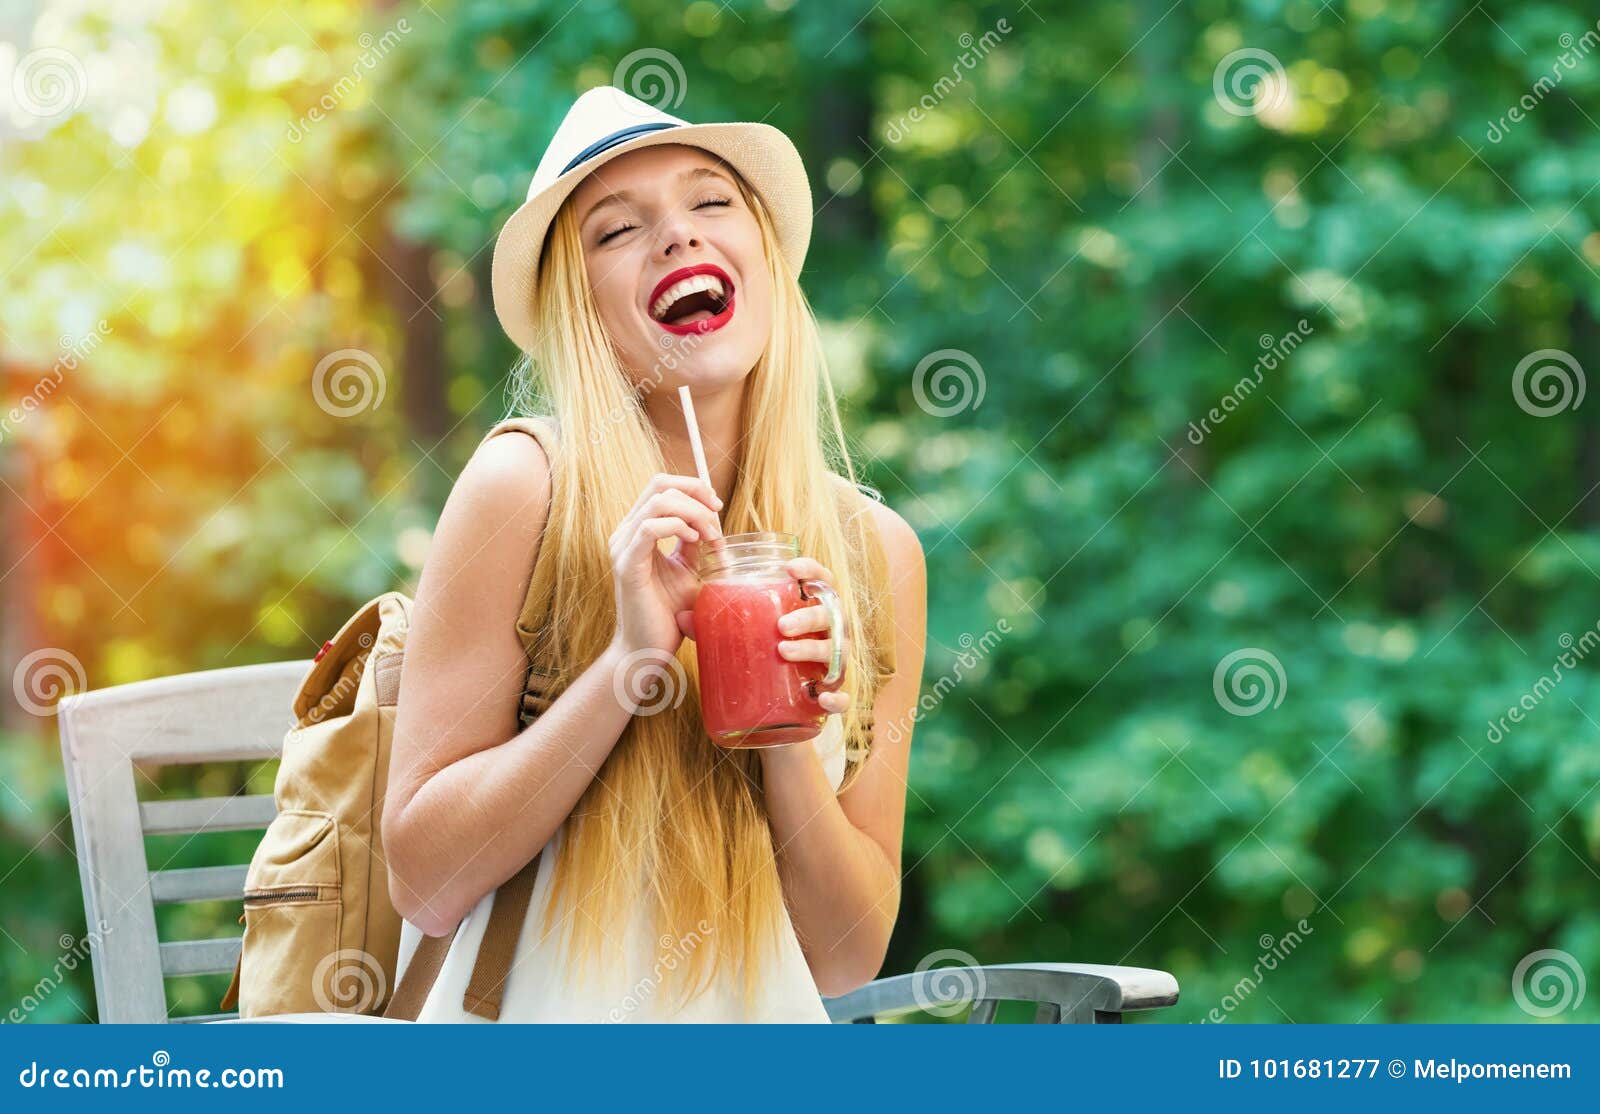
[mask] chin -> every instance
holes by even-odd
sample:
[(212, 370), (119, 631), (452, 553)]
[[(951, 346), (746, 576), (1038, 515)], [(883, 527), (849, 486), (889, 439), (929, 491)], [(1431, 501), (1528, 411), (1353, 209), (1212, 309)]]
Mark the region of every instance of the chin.
[(749, 376), (756, 361), (729, 358), (688, 362), (663, 378), (662, 386), (675, 391), (680, 386), (687, 386), (696, 391), (713, 391), (737, 384)]
[(668, 388), (674, 391), (682, 384), (697, 390), (712, 390), (738, 383), (750, 374), (764, 350), (764, 344), (755, 343), (756, 338), (733, 335), (711, 334), (703, 337), (674, 338), (674, 343), (656, 349), (639, 362), (635, 380), (642, 385), (657, 380), (657, 388)]

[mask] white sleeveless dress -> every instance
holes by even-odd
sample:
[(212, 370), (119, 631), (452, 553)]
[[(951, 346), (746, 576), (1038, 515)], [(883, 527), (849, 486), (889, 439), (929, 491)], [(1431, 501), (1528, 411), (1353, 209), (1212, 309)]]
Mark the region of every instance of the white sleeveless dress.
[[(540, 941), (539, 929), (550, 894), (552, 871), (565, 825), (554, 834), (540, 863), (526, 919), (504, 989), (500, 1021), (566, 1023), (646, 1022), (713, 1023), (744, 1022), (825, 1022), (829, 1021), (786, 909), (782, 909), (777, 953), (753, 1003), (746, 1005), (736, 979), (724, 979), (681, 1008), (674, 1008), (665, 993), (657, 994), (662, 975), (656, 936), (645, 908), (637, 908), (625, 930), (617, 934), (621, 953), (600, 966), (605, 969), (580, 984), (569, 978), (557, 932)], [(494, 900), (491, 892), (470, 911), (455, 936), (438, 977), (416, 1020), (420, 1022), (479, 1022), (487, 1020), (464, 1011), (462, 1002)], [(839, 716), (830, 716), (824, 729), (812, 742), (835, 791), (841, 784), (846, 762)], [(405, 922), (399, 946), (399, 971), (403, 973), (421, 938), (420, 930)], [(688, 948), (717, 946), (713, 935), (697, 941), (692, 934), (666, 950), (683, 956)]]

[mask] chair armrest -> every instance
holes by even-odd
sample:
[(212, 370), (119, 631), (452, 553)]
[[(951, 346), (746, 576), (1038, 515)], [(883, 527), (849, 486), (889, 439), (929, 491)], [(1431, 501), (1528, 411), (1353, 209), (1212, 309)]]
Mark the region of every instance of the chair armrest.
[[(879, 1013), (933, 1007), (941, 1010), (964, 999), (974, 1002), (972, 1021), (991, 1021), (997, 1002), (1017, 999), (1041, 1004), (1035, 1020), (1057, 1023), (1117, 1023), (1125, 1012), (1162, 1008), (1176, 1004), (1180, 993), (1176, 979), (1167, 972), (1143, 968), (1088, 964), (1037, 962), (969, 967), (939, 967), (878, 980), (845, 995), (823, 1001), (832, 1021), (871, 1021)], [(946, 988), (953, 983), (962, 993), (953, 997)]]

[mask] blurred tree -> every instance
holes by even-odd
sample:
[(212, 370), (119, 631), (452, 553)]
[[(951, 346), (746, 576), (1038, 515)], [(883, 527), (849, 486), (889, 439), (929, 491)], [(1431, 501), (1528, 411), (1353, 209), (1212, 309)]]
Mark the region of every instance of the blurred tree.
[[(39, 546), (40, 639), (81, 656), (91, 684), (308, 653), (351, 604), (415, 575), (443, 491), (482, 428), (498, 416), (511, 351), (489, 306), (490, 245), (573, 95), (615, 81), (690, 119), (765, 119), (797, 139), (808, 161), (818, 217), (804, 281), (819, 315), (866, 471), (920, 531), (930, 566), (930, 649), (909, 794), (905, 900), (890, 969), (954, 946), (988, 962), (1055, 957), (1167, 967), (1181, 977), (1183, 1020), (1521, 1020), (1512, 974), (1538, 948), (1563, 950), (1592, 973), (1599, 962), (1600, 730), (1586, 633), (1600, 623), (1600, 437), (1581, 371), (1598, 366), (1600, 62), (1594, 19), (1565, 4), (1282, 0), (1115, 4), (666, 2), (556, 4), (476, 0), (366, 8), (328, 1), (215, 9), (174, 0), (146, 15), (71, 19), (47, 6), (35, 34), (96, 61), (83, 107), (1, 153), (0, 246), (15, 265), (1, 309), (10, 392), (23, 393), (103, 317), (110, 333), (59, 394), (0, 444), (0, 454), (27, 453), (40, 479), (26, 506), (51, 526)], [(0, 795), (6, 889), (44, 896), (13, 931), (40, 956), (78, 912), (51, 829), (62, 808), (48, 739), (0, 749), (26, 810)], [(380, 367), (387, 400), (340, 418), (310, 388), (320, 360), (352, 347)], [(1600, 1017), (1593, 994), (1567, 1020)]]

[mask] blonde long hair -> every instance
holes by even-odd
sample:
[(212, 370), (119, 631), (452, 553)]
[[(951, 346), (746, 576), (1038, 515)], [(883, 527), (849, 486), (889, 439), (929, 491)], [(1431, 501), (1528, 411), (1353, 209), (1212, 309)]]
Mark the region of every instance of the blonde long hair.
[[(710, 742), (701, 723), (694, 646), (686, 641), (677, 654), (688, 686), (682, 701), (650, 715), (635, 715), (567, 820), (543, 930), (561, 932), (569, 962), (584, 971), (616, 946), (642, 896), (653, 914), (657, 985), (679, 1003), (697, 995), (721, 975), (737, 972), (746, 1001), (753, 996), (776, 944), (783, 898), (762, 792), (759, 756), (749, 751), (723, 751)], [(625, 373), (591, 298), (578, 224), (569, 203), (556, 216), (543, 254), (535, 298), (540, 334), (515, 382), (513, 413), (550, 415), (562, 432), (552, 468), (552, 506), (538, 560), (554, 565), (547, 628), (557, 672), (551, 691), (560, 692), (599, 655), (612, 637), (616, 617), (607, 540), (653, 474), (667, 469), (656, 433), (640, 400), (654, 383), (635, 384)], [(866, 564), (847, 517), (868, 512), (852, 490), (856, 482), (814, 316), (783, 253), (762, 200), (734, 173), (734, 177), (759, 226), (773, 293), (771, 340), (746, 380), (737, 480), (721, 519), (726, 534), (766, 528), (795, 534), (803, 552), (832, 570), (852, 630), (844, 689), (853, 699), (843, 718), (844, 738), (852, 741), (869, 716), (877, 672), (860, 593)], [(847, 756), (850, 780), (867, 755), (854, 751)]]

